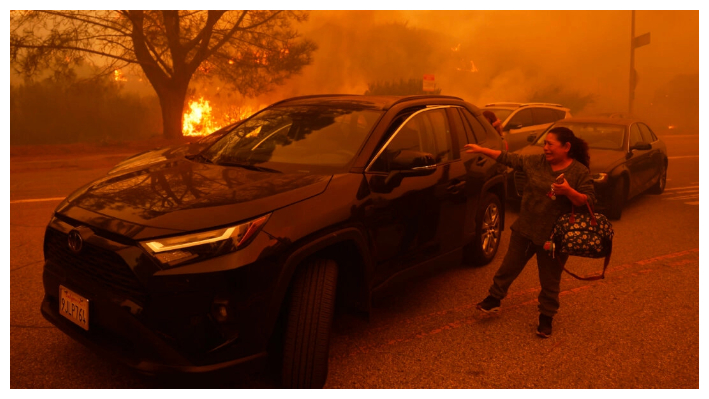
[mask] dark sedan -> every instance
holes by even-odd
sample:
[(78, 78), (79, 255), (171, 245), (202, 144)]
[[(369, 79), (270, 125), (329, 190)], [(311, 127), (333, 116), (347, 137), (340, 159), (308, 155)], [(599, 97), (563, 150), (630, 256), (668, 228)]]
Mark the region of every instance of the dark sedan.
[[(572, 130), (576, 136), (585, 140), (589, 144), (590, 165), (598, 200), (595, 210), (601, 210), (610, 218), (615, 220), (620, 219), (624, 204), (630, 199), (647, 191), (654, 194), (660, 194), (665, 190), (668, 162), (666, 146), (645, 123), (636, 119), (610, 118), (571, 118), (557, 122), (539, 136), (529, 138), (532, 144), (517, 151), (520, 154), (542, 154), (544, 138), (551, 128), (563, 126)], [(508, 192), (512, 198), (521, 198), (526, 180), (523, 172), (515, 172)]]

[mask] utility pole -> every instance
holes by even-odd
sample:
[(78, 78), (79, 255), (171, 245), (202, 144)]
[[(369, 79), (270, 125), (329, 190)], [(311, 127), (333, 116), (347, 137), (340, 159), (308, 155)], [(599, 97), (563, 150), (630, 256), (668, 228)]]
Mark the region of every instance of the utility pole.
[(630, 64), (629, 87), (628, 113), (632, 115), (633, 108), (634, 92), (636, 85), (636, 72), (634, 66), (634, 53), (635, 45), (634, 47), (635, 29), (635, 11), (631, 10), (631, 15), (630, 55)]
[(635, 95), (635, 90), (637, 83), (637, 73), (634, 66), (635, 58), (634, 56), (635, 48), (650, 44), (650, 32), (646, 33), (635, 38), (635, 11), (631, 10), (631, 20), (630, 63), (629, 93), (628, 108), (628, 113), (632, 115), (633, 109), (633, 102)]

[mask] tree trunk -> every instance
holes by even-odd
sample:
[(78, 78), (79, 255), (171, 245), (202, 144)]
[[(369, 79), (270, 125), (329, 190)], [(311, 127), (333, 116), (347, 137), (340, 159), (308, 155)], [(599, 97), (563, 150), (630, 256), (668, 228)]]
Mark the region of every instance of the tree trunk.
[(158, 91), (158, 95), (161, 106), (163, 126), (163, 136), (167, 139), (174, 139), (183, 137), (182, 130), (184, 103), (187, 90), (187, 85), (179, 85), (175, 84), (176, 87), (171, 87)]

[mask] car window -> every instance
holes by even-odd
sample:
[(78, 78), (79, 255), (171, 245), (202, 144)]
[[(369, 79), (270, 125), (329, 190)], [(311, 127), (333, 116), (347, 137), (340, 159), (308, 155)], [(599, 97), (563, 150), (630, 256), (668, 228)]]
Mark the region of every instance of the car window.
[(650, 130), (646, 125), (642, 123), (638, 123), (637, 125), (639, 126), (641, 132), (642, 140), (648, 143), (652, 143), (656, 140), (653, 136), (652, 132)]
[(587, 143), (589, 148), (595, 149), (612, 150), (624, 150), (623, 146), (625, 135), (625, 127), (621, 125), (606, 124), (598, 123), (566, 122), (562, 121), (555, 124), (548, 129), (533, 143), (538, 146), (543, 146), (544, 140), (548, 131), (555, 127), (565, 127), (570, 129), (576, 137), (583, 139)]
[(463, 146), (469, 143), (468, 137), (466, 133), (465, 123), (463, 122), (462, 117), (458, 108), (454, 107), (449, 108), (447, 113), (449, 117), (450, 124), (455, 133), (455, 138), (457, 136), (458, 146), (461, 151), (463, 150)]
[[(437, 163), (443, 163), (452, 160), (452, 151), (450, 127), (444, 109), (429, 111), (416, 116), (421, 116), (421, 120), (427, 127), (430, 133), (421, 137), (433, 137), (430, 147), (424, 147), (424, 151), (434, 154)], [(430, 149), (432, 151), (426, 151), (426, 148)]]
[(513, 128), (513, 129), (530, 126), (534, 124), (533, 120), (532, 111), (531, 109), (523, 109), (514, 115), (507, 124), (506, 128)]
[(637, 143), (643, 141), (642, 136), (640, 130), (637, 125), (638, 124), (633, 124), (630, 129), (629, 144), (631, 147)]
[(543, 124), (552, 123), (558, 120), (557, 116), (554, 110), (547, 108), (532, 108), (532, 113), (534, 124), (537, 125)]
[(466, 110), (462, 108), (457, 108), (463, 121), (464, 128), (466, 132), (468, 139), (468, 143), (477, 143), (485, 137), (480, 135), (480, 140), (476, 136), (475, 132), (473, 132), (472, 128), (468, 119), (474, 117)]
[(510, 115), (513, 111), (514, 110), (509, 109), (495, 108), (491, 108), (485, 107), (484, 110), (488, 110), (493, 112), (496, 115), (497, 119), (504, 123), (504, 122)]
[(402, 151), (414, 151), (432, 154), (437, 164), (452, 160), (450, 128), (443, 109), (425, 111), (417, 114), (401, 126), (373, 164), (370, 171), (387, 172), (389, 163)]
[(382, 112), (373, 110), (338, 108), (326, 106), (294, 106), (290, 107), (277, 107), (263, 111), (239, 125), (225, 135), (202, 153), (205, 157), (216, 164), (255, 164), (267, 162), (302, 165), (343, 166), (351, 161), (380, 117)]
[(565, 118), (566, 116), (566, 112), (562, 110), (552, 110), (555, 115), (556, 120), (560, 120)]
[[(468, 123), (474, 134), (478, 143), (486, 142), (485, 141), (490, 138), (498, 139), (499, 135), (489, 123), (483, 124), (480, 119), (475, 116), (467, 109), (461, 108), (464, 118)], [(482, 115), (481, 118), (485, 118)]]

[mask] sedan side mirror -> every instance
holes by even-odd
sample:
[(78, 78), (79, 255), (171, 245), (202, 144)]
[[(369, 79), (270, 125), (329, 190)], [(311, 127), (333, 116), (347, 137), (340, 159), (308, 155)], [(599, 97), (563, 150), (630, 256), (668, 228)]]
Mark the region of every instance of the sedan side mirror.
[(630, 147), (630, 151), (635, 150), (648, 150), (652, 149), (652, 145), (646, 142), (640, 141), (641, 142), (637, 142), (632, 146)]

